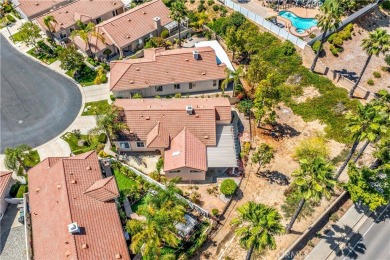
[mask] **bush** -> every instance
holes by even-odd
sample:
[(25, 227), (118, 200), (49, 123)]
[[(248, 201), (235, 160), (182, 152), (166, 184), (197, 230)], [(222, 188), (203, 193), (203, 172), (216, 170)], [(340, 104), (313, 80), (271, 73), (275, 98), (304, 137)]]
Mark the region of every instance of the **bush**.
[(381, 5), (382, 8), (388, 10), (390, 10), (390, 0), (385, 0), (387, 1), (384, 1)]
[(212, 5), (214, 6), (212, 7), (215, 12), (217, 12), (219, 9), (219, 5), (215, 4), (216, 5)]
[(197, 8), (197, 10), (199, 13), (207, 9), (205, 8), (204, 4), (200, 3)]
[(219, 214), (219, 210), (215, 208), (213, 208), (211, 212), (213, 214), (211, 215), (217, 216)]
[(303, 140), (295, 147), (294, 151), (293, 158), (297, 160), (308, 159), (313, 159), (316, 157), (320, 157), (327, 158), (329, 155), (329, 150), (327, 146), (326, 139), (322, 136), (318, 136), (316, 137), (311, 137)]
[(319, 50), (321, 42), (319, 40), (315, 42), (312, 47), (313, 50), (316, 54)]
[(177, 98), (181, 98), (182, 97), (181, 93), (176, 93), (174, 97)]
[(390, 54), (388, 54), (384, 57), (386, 58), (384, 59), (387, 65), (390, 66)]
[(220, 189), (221, 193), (227, 196), (229, 196), (233, 195), (237, 188), (238, 187), (236, 183), (233, 179), (225, 179), (221, 184)]
[(10, 195), (11, 197), (15, 197), (18, 191), (20, 186), (21, 186), (20, 182), (18, 182), (13, 185), (12, 186), (10, 190)]
[(101, 143), (105, 144), (107, 141), (107, 135), (104, 133), (100, 133), (98, 138), (98, 142)]
[(208, 0), (207, 2), (208, 6), (212, 6), (214, 4), (214, 0)]
[(134, 99), (142, 99), (142, 95), (139, 93), (134, 93), (132, 97)]
[(195, 0), (190, 0), (190, 3), (193, 4), (195, 3)]
[(23, 198), (23, 194), (27, 192), (28, 192), (28, 186), (24, 184), (20, 185), (20, 186), (16, 195), (16, 198)]
[(339, 52), (338, 48), (333, 45), (330, 45), (330, 50), (333, 55), (337, 57), (338, 56), (338, 52)]
[(381, 74), (379, 72), (375, 71), (374, 70), (373, 75), (375, 78), (381, 78)]
[(334, 37), (332, 43), (337, 46), (342, 46), (343, 44), (343, 40), (342, 36), (338, 34), (338, 35)]
[(9, 14), (6, 16), (8, 20), (9, 21), (13, 23), (17, 22), (16, 21), (16, 19), (11, 15)]
[(372, 86), (376, 83), (371, 79), (369, 79), (367, 82), (368, 85)]
[(157, 162), (156, 165), (156, 169), (158, 173), (160, 173), (162, 168), (163, 168), (164, 162), (164, 161), (163, 157), (160, 157)]
[(161, 38), (165, 39), (169, 37), (169, 31), (166, 29), (164, 29), (161, 33)]

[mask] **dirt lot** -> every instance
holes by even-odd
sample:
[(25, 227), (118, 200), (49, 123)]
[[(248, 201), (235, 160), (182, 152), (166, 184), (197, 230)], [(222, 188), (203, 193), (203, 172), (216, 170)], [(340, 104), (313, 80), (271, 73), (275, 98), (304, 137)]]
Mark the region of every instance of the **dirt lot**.
[[(284, 200), (284, 192), (289, 186), (282, 182), (287, 178), (291, 181), (291, 173), (299, 167), (299, 163), (292, 158), (292, 154), (296, 146), (304, 139), (318, 135), (318, 133), (322, 133), (325, 126), (316, 121), (310, 122), (305, 122), (298, 116), (294, 115), (291, 109), (281, 104), (278, 113), (278, 123), (285, 126), (286, 132), (286, 136), (277, 140), (266, 133), (269, 132), (254, 127), (256, 134), (255, 140), (257, 144), (265, 142), (271, 145), (275, 150), (275, 158), (267, 168), (271, 173), (272, 178), (258, 177), (255, 173), (258, 166), (248, 164), (246, 171), (246, 176), (242, 182), (241, 189), (225, 216), (224, 224), (213, 239), (201, 251), (204, 255), (211, 254), (208, 259), (217, 259), (223, 255), (222, 259), (227, 256), (233, 259), (244, 259), (246, 251), (240, 247), (239, 242), (234, 236), (234, 231), (230, 224), (231, 219), (236, 215), (236, 208), (248, 201), (254, 201), (266, 204), (275, 207), (281, 212), (280, 208)], [(323, 201), (314, 213), (312, 218), (304, 220), (295, 224), (292, 233), (288, 235), (283, 235), (276, 238), (277, 250), (270, 251), (261, 257), (265, 259), (277, 259), (299, 236), (323, 211), (331, 202)], [(331, 158), (337, 156), (343, 149), (346, 145), (330, 140), (328, 146)], [(287, 224), (290, 219), (283, 219), (283, 225)]]
[[(377, 28), (381, 28), (386, 29), (389, 34), (390, 32), (390, 14), (377, 9), (377, 10), (367, 15), (354, 24), (354, 35), (352, 35), (352, 39), (344, 42), (343, 44), (344, 52), (339, 53), (339, 57), (333, 56), (329, 50), (329, 43), (326, 43), (325, 47), (326, 55), (320, 59), (325, 65), (338, 72), (339, 72), (351, 80), (355, 81), (358, 77), (362, 69), (367, 58), (367, 54), (362, 49), (361, 44), (363, 39), (368, 37), (368, 34)], [(376, 92), (381, 89), (390, 89), (390, 71), (382, 71), (381, 68), (387, 66), (384, 60), (384, 55), (380, 53), (379, 57), (373, 56), (360, 83), (361, 86), (372, 92)], [(381, 78), (376, 78), (372, 75), (375, 71), (381, 73)], [(368, 85), (367, 82), (371, 78), (374, 82), (373, 86)]]

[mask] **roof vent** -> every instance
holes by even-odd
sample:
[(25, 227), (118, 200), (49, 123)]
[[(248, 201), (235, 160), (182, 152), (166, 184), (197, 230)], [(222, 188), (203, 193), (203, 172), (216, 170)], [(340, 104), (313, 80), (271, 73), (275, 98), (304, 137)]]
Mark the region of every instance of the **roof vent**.
[(130, 84), (134, 84), (134, 80), (133, 82), (131, 79)]
[(208, 139), (209, 139), (209, 135), (208, 137), (207, 135), (203, 138)]
[(202, 75), (206, 75), (206, 72), (204, 71), (203, 70)]
[(140, 69), (141, 68), (136, 68), (136, 71), (139, 71)]
[(180, 155), (180, 151), (176, 151), (172, 153), (172, 156), (176, 156)]
[(132, 20), (129, 18), (126, 20), (130, 22)]
[(40, 3), (35, 3), (36, 6), (40, 5), (38, 4)]
[(189, 61), (189, 59), (186, 59), (186, 61)]
[(131, 37), (128, 35), (126, 35), (126, 38), (129, 39)]
[(199, 54), (198, 50), (194, 50), (193, 52), (193, 56), (195, 60), (199, 60)]
[(58, 189), (62, 188), (61, 187), (60, 183), (59, 185), (58, 183), (56, 187), (58, 188), (56, 189)]
[(144, 16), (146, 13), (144, 10), (143, 12)]
[(74, 222), (68, 225), (68, 230), (70, 234), (75, 234), (80, 233), (80, 228), (77, 223), (78, 222)]
[(63, 25), (63, 23), (60, 23), (60, 25)]
[(37, 194), (40, 190), (40, 188), (36, 188), (35, 192), (36, 191)]
[(66, 251), (65, 254), (66, 257), (70, 256), (70, 252), (68, 251)]
[(122, 258), (120, 254), (115, 254), (115, 259), (121, 259)]
[(116, 5), (118, 3), (114, 2), (113, 1), (113, 5)]
[(187, 105), (186, 107), (186, 111), (188, 115), (192, 115), (193, 113), (193, 107), (191, 105)]
[(195, 117), (198, 118), (199, 118), (199, 114), (196, 114)]
[(88, 247), (88, 245), (86, 244), (82, 244), (82, 248), (85, 249), (89, 248)]
[(75, 180), (71, 180), (71, 184), (76, 184), (78, 182)]
[(67, 9), (65, 12), (66, 13), (68, 13)]
[(92, 169), (89, 165), (88, 167), (87, 165), (86, 170), (92, 170)]
[(144, 119), (146, 120), (150, 120), (150, 117), (148, 116)]

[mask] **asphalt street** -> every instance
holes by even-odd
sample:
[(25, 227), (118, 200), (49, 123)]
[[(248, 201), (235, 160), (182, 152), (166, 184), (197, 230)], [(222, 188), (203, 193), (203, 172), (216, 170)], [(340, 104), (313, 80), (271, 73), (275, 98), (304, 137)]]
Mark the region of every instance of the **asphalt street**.
[(359, 233), (351, 237), (351, 238), (347, 244), (348, 250), (344, 251), (343, 255), (336, 258), (336, 259), (341, 260), (353, 259), (366, 260), (386, 260), (390, 259), (390, 206), (388, 206), (385, 211), (379, 212), (376, 217), (367, 219), (367, 221), (363, 224), (359, 230)]
[(0, 70), (1, 74), (0, 85), (1, 107), (0, 126), (0, 153), (2, 153), (6, 147), (12, 147), (21, 144), (27, 144), (33, 147), (36, 147), (47, 142), (55, 137), (65, 130), (73, 121), (76, 117), (80, 109), (82, 102), (82, 97), (79, 89), (72, 81), (20, 53), (0, 34), (1, 41)]

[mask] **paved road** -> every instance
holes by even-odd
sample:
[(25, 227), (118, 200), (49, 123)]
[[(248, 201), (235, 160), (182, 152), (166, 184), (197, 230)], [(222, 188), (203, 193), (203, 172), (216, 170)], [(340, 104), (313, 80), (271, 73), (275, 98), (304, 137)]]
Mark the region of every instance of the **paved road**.
[(41, 145), (57, 136), (69, 126), (76, 117), (80, 109), (82, 102), (82, 96), (77, 86), (70, 80), (27, 57), (14, 48), (2, 35), (0, 35), (1, 63), (0, 70), (1, 74), (0, 85), (1, 107), (0, 128), (0, 153), (2, 153), (5, 147), (11, 147), (24, 143), (34, 147)]
[(369, 260), (386, 260), (390, 259), (390, 205), (384, 212), (380, 212), (376, 218), (370, 218), (363, 224), (359, 230), (359, 234), (353, 235), (348, 244), (348, 250), (343, 251), (343, 255), (338, 257), (335, 259), (342, 260), (350, 259)]

